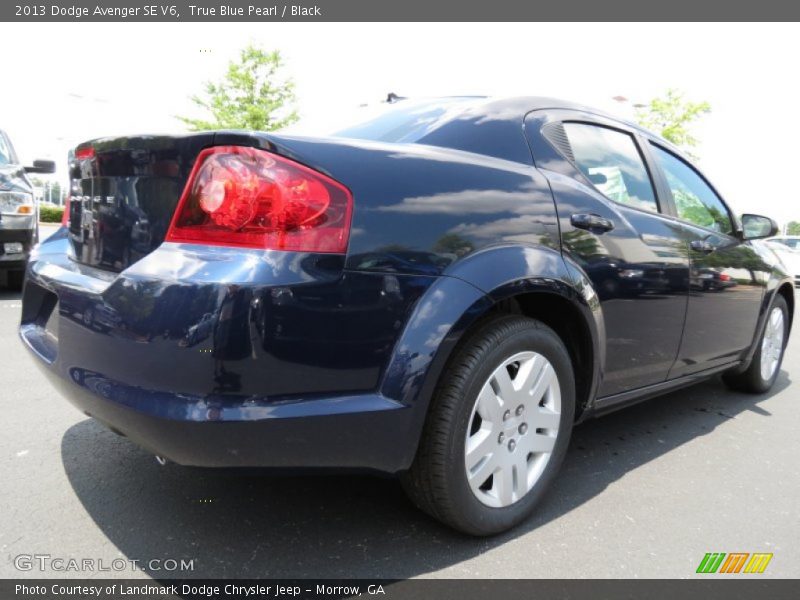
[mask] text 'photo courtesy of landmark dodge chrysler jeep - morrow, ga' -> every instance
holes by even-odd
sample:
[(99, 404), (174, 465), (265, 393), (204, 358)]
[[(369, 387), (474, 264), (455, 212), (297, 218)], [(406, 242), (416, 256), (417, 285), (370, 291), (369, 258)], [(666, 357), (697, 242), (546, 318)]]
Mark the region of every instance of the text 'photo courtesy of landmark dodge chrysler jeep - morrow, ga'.
[(416, 505), (464, 533), (487, 535), (508, 529), (527, 517), (552, 482), (563, 460), (575, 422), (721, 373), (728, 387), (758, 393), (768, 391), (778, 376), (793, 317), (793, 281), (768, 245), (757, 240), (777, 233), (773, 220), (755, 215), (735, 216), (710, 183), (677, 148), (639, 127), (563, 101), (542, 98), (398, 100), (365, 122), (322, 138), (238, 131), (99, 139), (76, 146), (70, 167), (71, 199), (62, 228), (34, 250), (27, 269), (20, 335), (49, 379), (79, 409), (158, 456), (182, 465), (361, 469), (397, 474)]

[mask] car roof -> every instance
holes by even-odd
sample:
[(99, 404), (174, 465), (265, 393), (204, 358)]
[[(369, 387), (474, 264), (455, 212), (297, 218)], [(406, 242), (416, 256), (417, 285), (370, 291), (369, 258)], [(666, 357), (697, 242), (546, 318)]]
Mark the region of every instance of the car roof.
[[(464, 112), (469, 114), (469, 121), (473, 123), (484, 123), (492, 121), (512, 121), (516, 124), (524, 120), (529, 113), (537, 111), (558, 110), (572, 111), (612, 122), (657, 142), (666, 147), (685, 160), (690, 160), (683, 152), (672, 143), (661, 136), (623, 117), (581, 104), (557, 98), (542, 96), (529, 96), (499, 97), (486, 96), (482, 97), (456, 97), (464, 98), (469, 101), (464, 103)], [(450, 125), (464, 119), (456, 114), (450, 119)], [(430, 98), (431, 102), (435, 102), (437, 98)]]
[(440, 97), (416, 97), (402, 98), (386, 103), (383, 111), (332, 134), (340, 137), (389, 142), (402, 142), (445, 147), (528, 164), (531, 158), (529, 146), (518, 136), (528, 115), (537, 111), (572, 111), (578, 121), (582, 117), (642, 135), (667, 147), (679, 156), (684, 157), (680, 150), (668, 141), (638, 125), (621, 117), (573, 102), (545, 96), (494, 97), (490, 96), (444, 96)]
[(483, 111), (486, 117), (496, 117), (503, 114), (524, 118), (529, 112), (541, 110), (570, 110), (587, 113), (615, 121), (648, 136), (661, 139), (659, 135), (630, 120), (589, 106), (557, 98), (542, 96), (525, 96), (503, 97), (485, 96), (481, 97), (474, 97), (476, 101), (471, 107), (473, 113)]

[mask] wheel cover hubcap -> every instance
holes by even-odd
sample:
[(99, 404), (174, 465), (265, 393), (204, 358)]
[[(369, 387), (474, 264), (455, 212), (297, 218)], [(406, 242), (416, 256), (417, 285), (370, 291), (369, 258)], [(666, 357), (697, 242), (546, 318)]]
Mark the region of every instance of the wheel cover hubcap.
[(783, 345), (785, 332), (783, 311), (777, 307), (772, 309), (765, 328), (761, 349), (761, 377), (766, 381), (770, 380), (778, 369), (783, 349)]
[(473, 493), (483, 504), (493, 507), (504, 507), (515, 503), (528, 493), (541, 476), (552, 454), (558, 433), (561, 414), (561, 395), (557, 375), (551, 363), (541, 354), (529, 351), (515, 354), (504, 360), (488, 378), (480, 390), (468, 422), (465, 445), (465, 466), (467, 479)]

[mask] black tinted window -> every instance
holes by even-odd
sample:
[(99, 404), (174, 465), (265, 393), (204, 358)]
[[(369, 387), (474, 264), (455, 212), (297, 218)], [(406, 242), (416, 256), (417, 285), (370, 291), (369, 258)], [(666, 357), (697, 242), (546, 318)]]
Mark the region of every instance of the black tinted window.
[(657, 146), (653, 145), (655, 157), (664, 173), (680, 218), (697, 225), (723, 233), (730, 234), (733, 230), (732, 223), (726, 207), (721, 200), (699, 174), (686, 163), (669, 152)]
[(651, 211), (659, 211), (651, 181), (643, 160), (632, 137), (628, 134), (604, 127), (580, 123), (563, 123), (578, 168), (593, 184), (600, 191), (615, 202)]

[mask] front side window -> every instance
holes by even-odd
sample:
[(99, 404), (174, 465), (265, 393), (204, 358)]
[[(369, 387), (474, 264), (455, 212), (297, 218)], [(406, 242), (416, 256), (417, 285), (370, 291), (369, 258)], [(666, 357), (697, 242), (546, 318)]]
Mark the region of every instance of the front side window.
[(577, 167), (593, 184), (602, 193), (615, 202), (654, 212), (659, 211), (651, 181), (643, 160), (632, 137), (628, 134), (604, 127), (582, 123), (564, 123), (564, 127)]
[(702, 227), (726, 234), (730, 234), (734, 231), (731, 220), (725, 205), (700, 175), (686, 163), (669, 152), (657, 146), (652, 145), (656, 160), (664, 173), (676, 207), (678, 217), (689, 222)]

